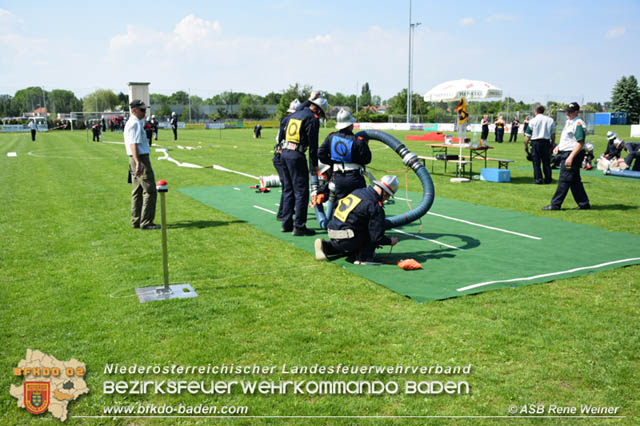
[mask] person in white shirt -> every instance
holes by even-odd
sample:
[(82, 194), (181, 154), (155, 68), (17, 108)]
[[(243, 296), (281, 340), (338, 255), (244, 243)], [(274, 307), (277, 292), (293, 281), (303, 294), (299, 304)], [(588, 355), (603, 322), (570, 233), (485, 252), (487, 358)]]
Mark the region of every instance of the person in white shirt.
[[(535, 116), (529, 123), (525, 131), (525, 152), (532, 157), (534, 174), (535, 184), (548, 184), (552, 182), (552, 173), (550, 164), (552, 147), (555, 142), (555, 123), (552, 118), (544, 115), (545, 107), (541, 105), (537, 105), (534, 111)], [(531, 143), (531, 153), (529, 150), (529, 143)], [(542, 163), (542, 173), (540, 169)]]
[(32, 141), (34, 142), (36, 141), (37, 125), (35, 121), (35, 119), (31, 119), (28, 124), (28, 128), (30, 129)]
[(146, 104), (140, 100), (134, 100), (130, 103), (131, 115), (125, 126), (124, 135), (126, 151), (129, 156), (129, 169), (132, 180), (132, 204), (131, 209), (132, 227), (147, 230), (160, 229), (161, 227), (153, 222), (155, 217), (157, 194), (154, 174), (149, 157), (150, 150), (144, 126), (144, 119), (146, 112)]
[(574, 209), (581, 210), (591, 209), (589, 200), (580, 177), (580, 171), (585, 154), (584, 146), (586, 137), (586, 125), (582, 119), (577, 116), (581, 108), (577, 102), (573, 102), (568, 105), (566, 110), (567, 120), (561, 135), (560, 143), (554, 150), (554, 155), (557, 154), (561, 157), (561, 166), (557, 189), (552, 199), (551, 204), (543, 207), (542, 210), (560, 210), (563, 202), (570, 189), (578, 206)]

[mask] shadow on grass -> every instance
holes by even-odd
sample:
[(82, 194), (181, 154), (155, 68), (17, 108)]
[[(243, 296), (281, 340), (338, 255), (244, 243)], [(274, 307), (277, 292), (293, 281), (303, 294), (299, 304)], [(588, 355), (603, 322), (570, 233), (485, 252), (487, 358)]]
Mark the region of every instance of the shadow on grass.
[(194, 220), (196, 221), (183, 221), (172, 223), (167, 225), (167, 229), (190, 228), (196, 228), (200, 229), (207, 228), (211, 227), (224, 226), (236, 223), (245, 223), (247, 222), (242, 220), (224, 221)]
[[(441, 245), (439, 249), (427, 249), (420, 251), (406, 252), (401, 252), (402, 248), (401, 242), (404, 240), (411, 240), (416, 241), (414, 237), (403, 235), (395, 248), (397, 252), (389, 253), (386, 247), (377, 251), (375, 257), (376, 260), (384, 263), (396, 263), (401, 260), (411, 258), (419, 262), (424, 262), (431, 260), (446, 258), (455, 258), (457, 251), (473, 249), (480, 246), (481, 242), (473, 237), (458, 234), (412, 233), (425, 239), (437, 241), (441, 237), (453, 237), (458, 239), (464, 243), (460, 244), (455, 242), (448, 242), (447, 244), (458, 248), (452, 248)], [(346, 256), (349, 263), (353, 263), (355, 257), (352, 253)], [(345, 256), (345, 255), (336, 255), (332, 256), (328, 256), (330, 260), (334, 260)], [(430, 241), (424, 241), (424, 243), (434, 246), (439, 243)]]
[(607, 205), (591, 205), (591, 210), (624, 210), (622, 211), (630, 210), (634, 210), (638, 209), (638, 206), (633, 205), (615, 204), (609, 204)]

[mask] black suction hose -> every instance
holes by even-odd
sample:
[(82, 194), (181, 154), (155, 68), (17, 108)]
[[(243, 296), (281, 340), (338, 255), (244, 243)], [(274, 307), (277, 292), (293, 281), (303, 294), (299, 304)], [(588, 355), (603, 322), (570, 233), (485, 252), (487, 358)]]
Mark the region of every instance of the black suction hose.
[(406, 213), (397, 215), (386, 219), (386, 229), (389, 229), (406, 225), (420, 218), (426, 214), (433, 204), (435, 192), (433, 182), (427, 170), (423, 165), (416, 154), (412, 153), (399, 141), (391, 135), (381, 131), (375, 130), (362, 130), (355, 136), (360, 136), (366, 139), (373, 139), (381, 142), (393, 149), (402, 159), (404, 164), (415, 171), (423, 186), (423, 197), (419, 205), (415, 208)]

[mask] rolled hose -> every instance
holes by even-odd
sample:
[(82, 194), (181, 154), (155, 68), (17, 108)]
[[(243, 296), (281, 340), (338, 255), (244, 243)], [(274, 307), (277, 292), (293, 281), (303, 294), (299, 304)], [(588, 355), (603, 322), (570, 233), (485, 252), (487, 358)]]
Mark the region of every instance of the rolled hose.
[(400, 214), (386, 219), (385, 223), (386, 229), (389, 229), (406, 225), (420, 218), (426, 214), (433, 204), (435, 193), (433, 182), (428, 172), (419, 159), (417, 155), (409, 151), (403, 144), (390, 134), (377, 130), (362, 130), (356, 134), (356, 136), (379, 141), (393, 149), (402, 159), (404, 164), (415, 172), (422, 184), (423, 188), (423, 196), (419, 205), (415, 208), (406, 213)]

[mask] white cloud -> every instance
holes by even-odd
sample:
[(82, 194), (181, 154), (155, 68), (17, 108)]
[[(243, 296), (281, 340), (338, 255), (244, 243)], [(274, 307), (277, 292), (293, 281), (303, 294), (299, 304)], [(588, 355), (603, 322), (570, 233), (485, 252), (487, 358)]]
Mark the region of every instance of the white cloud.
[(8, 34), (16, 31), (20, 25), (24, 23), (23, 19), (17, 17), (9, 11), (5, 9), (0, 9), (0, 34)]
[(198, 18), (193, 15), (188, 15), (177, 24), (171, 36), (171, 42), (177, 44), (185, 44), (189, 45), (213, 39), (218, 36), (221, 31), (221, 27), (218, 21), (213, 22)]
[(324, 44), (329, 43), (333, 40), (330, 34), (325, 34), (327, 35), (318, 35), (311, 39), (306, 40), (310, 43), (315, 43)]
[(495, 14), (488, 17), (487, 17), (486, 21), (489, 22), (508, 21), (512, 21), (516, 19), (516, 17), (512, 15), (502, 14)]
[(463, 18), (458, 21), (459, 25), (465, 26), (469, 26), (474, 24), (475, 23), (475, 19), (471, 17), (467, 17)]
[(617, 26), (608, 30), (604, 37), (607, 39), (613, 39), (618, 38), (624, 35), (626, 31), (626, 27), (624, 26)]

